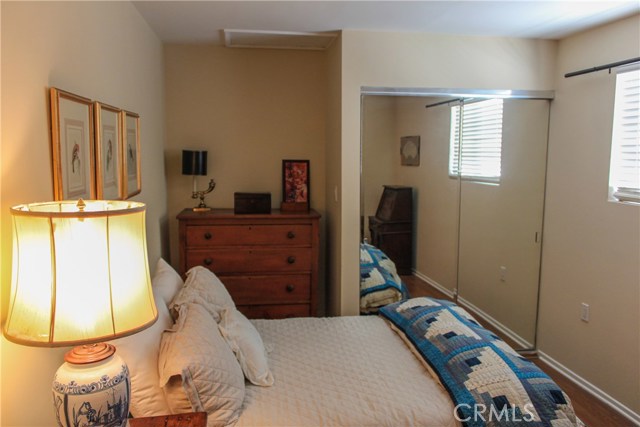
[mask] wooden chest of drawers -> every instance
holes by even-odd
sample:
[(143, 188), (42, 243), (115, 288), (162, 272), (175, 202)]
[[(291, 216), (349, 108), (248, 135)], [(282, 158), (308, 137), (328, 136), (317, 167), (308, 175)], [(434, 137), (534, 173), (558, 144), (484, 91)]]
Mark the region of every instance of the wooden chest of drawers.
[(214, 272), (226, 286), (240, 311), (250, 318), (277, 318), (315, 316), (317, 311), (317, 300), (316, 296), (318, 276), (319, 238), (319, 214), (314, 211), (298, 213), (282, 213), (276, 210), (269, 214), (255, 214), (237, 215), (231, 210), (213, 210), (206, 212), (196, 212), (186, 209), (178, 215), (179, 225), (180, 269), (183, 274), (194, 266), (202, 265)]

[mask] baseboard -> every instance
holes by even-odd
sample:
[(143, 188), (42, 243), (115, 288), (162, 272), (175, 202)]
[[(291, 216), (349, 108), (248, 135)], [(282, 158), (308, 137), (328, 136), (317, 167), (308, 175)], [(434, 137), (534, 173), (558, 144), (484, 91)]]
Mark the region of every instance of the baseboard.
[(526, 340), (482, 310), (465, 299), (458, 296), (458, 304), (471, 310), (474, 314), (479, 316), (486, 322), (519, 345), (522, 349), (533, 349), (534, 345)]
[(640, 415), (599, 388), (548, 355), (542, 351), (538, 351), (539, 359), (553, 368), (562, 374), (567, 378), (579, 386), (587, 392), (613, 409), (621, 415), (628, 419), (637, 426), (640, 426)]
[(437, 290), (443, 293), (448, 296), (448, 297), (453, 299), (454, 295), (454, 292), (443, 286), (436, 281), (415, 270), (413, 270), (413, 274), (417, 277), (424, 281)]
[[(520, 346), (525, 349), (533, 349), (533, 344), (528, 342), (504, 325), (468, 301), (458, 296), (458, 303), (466, 308), (470, 309), (475, 314), (482, 318), (486, 322), (490, 324), (495, 328)], [(438, 282), (419, 272), (414, 269), (414, 275), (424, 281), (429, 285), (453, 299), (454, 297), (454, 291), (452, 291), (439, 284)]]

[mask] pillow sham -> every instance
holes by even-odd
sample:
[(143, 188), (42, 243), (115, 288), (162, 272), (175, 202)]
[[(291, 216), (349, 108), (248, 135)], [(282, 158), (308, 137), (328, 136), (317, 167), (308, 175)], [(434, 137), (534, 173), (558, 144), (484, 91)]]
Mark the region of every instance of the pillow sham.
[(157, 264), (152, 283), (153, 293), (158, 313), (158, 317), (154, 325), (134, 335), (110, 341), (116, 346), (116, 351), (123, 359), (129, 368), (131, 384), (130, 411), (134, 417), (140, 417), (167, 414), (170, 410), (162, 390), (159, 385), (158, 364), (158, 352), (163, 331), (172, 327), (173, 321), (167, 305), (182, 286), (183, 282), (178, 273), (165, 261), (161, 257)]
[(170, 398), (167, 402), (173, 413), (188, 411), (204, 411), (208, 413), (208, 427), (233, 424), (238, 418), (245, 394), (245, 386), (243, 373), (233, 353), (218, 330), (217, 324), (205, 308), (199, 304), (187, 303), (180, 306), (178, 319), (173, 329), (164, 333), (161, 342), (158, 364), (160, 384), (165, 391), (165, 395)]
[(260, 386), (270, 386), (274, 384), (274, 379), (268, 365), (266, 351), (260, 335), (253, 324), (238, 310), (231, 308), (227, 308), (222, 311), (219, 326), (220, 332), (227, 343), (235, 355), (246, 378), (253, 384)]
[(187, 277), (184, 286), (172, 301), (170, 307), (172, 315), (176, 318), (180, 306), (189, 303), (197, 303), (203, 306), (212, 315), (216, 322), (220, 322), (220, 312), (226, 308), (231, 308), (235, 309), (235, 305), (231, 297), (223, 284), (217, 276), (209, 270), (201, 266), (197, 266), (190, 269), (187, 273)]

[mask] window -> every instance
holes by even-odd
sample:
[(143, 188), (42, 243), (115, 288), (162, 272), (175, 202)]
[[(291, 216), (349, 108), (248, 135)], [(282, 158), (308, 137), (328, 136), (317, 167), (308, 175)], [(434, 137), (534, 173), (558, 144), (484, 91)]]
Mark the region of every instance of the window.
[[(476, 181), (498, 183), (501, 175), (501, 155), (502, 137), (503, 99), (491, 99), (474, 102), (465, 103), (461, 106), (451, 106), (451, 128), (449, 166), (449, 175), (453, 177), (458, 175), (465, 179)], [(462, 139), (462, 149), (460, 157), (460, 139)]]
[(631, 68), (627, 67), (619, 70), (616, 79), (616, 85), (613, 124), (609, 186), (609, 200), (640, 203), (640, 67), (637, 65)]

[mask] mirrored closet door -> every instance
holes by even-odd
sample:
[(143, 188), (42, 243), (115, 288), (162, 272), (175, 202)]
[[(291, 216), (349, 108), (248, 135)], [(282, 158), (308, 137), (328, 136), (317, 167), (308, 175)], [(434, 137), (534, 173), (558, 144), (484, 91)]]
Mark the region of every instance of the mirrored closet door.
[[(545, 91), (543, 99), (529, 99), (540, 95), (531, 93), (524, 99), (492, 97), (485, 93), (480, 96), (462, 96), (437, 90), (412, 96), (362, 95), (362, 157), (361, 192), (362, 236), (368, 237), (368, 217), (375, 214), (385, 184), (407, 186), (413, 188), (413, 274), (440, 290), (506, 334), (522, 349), (535, 348), (548, 127), (550, 95)], [(401, 139), (408, 136), (419, 137), (419, 160), (410, 165), (402, 161)]]

